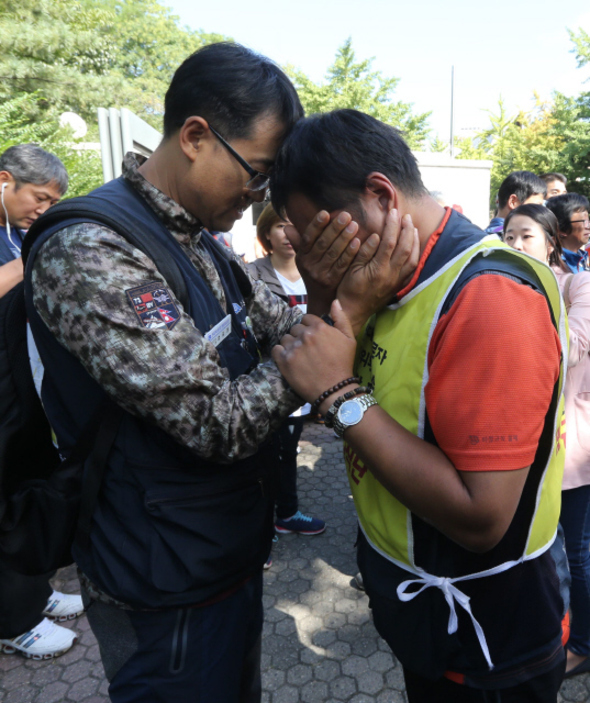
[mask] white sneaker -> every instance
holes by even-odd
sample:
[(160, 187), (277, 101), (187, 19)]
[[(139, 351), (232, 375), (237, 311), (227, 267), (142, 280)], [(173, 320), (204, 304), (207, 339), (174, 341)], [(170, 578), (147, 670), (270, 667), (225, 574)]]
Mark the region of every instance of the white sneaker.
[(62, 655), (70, 649), (77, 639), (76, 633), (57, 625), (45, 617), (40, 623), (29, 631), (12, 639), (0, 639), (0, 651), (7, 654), (18, 652), (27, 658), (35, 660), (46, 660)]
[(69, 595), (54, 591), (48, 601), (47, 605), (42, 614), (51, 619), (62, 622), (76, 618), (84, 612), (84, 608), (81, 597), (77, 595)]

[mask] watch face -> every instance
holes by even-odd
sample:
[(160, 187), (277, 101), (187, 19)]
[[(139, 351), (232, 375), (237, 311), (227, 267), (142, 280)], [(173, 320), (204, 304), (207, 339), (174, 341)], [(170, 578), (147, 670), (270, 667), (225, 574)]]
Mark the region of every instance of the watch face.
[(355, 399), (344, 402), (339, 410), (338, 417), (345, 425), (350, 425), (358, 423), (362, 417), (363, 413), (361, 405), (358, 400)]

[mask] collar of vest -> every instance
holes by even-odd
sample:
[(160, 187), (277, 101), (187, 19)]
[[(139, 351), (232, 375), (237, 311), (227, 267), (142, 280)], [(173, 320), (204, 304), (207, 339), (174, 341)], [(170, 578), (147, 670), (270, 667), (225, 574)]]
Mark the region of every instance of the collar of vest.
[(448, 222), (431, 252), (416, 283), (416, 287), (434, 275), (448, 263), (472, 246), (479, 243), (487, 235), (463, 215), (452, 209)]

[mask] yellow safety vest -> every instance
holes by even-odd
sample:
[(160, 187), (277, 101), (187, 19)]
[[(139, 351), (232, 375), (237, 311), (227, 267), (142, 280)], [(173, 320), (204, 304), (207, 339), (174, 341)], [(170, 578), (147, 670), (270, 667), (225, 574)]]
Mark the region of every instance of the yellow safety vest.
[[(551, 269), (539, 261), (508, 247), (493, 234), (463, 251), (429, 278), (420, 283), (398, 302), (385, 308), (369, 320), (359, 339), (355, 369), (364, 384), (373, 383), (375, 397), (382, 408), (405, 428), (417, 436), (424, 438), (426, 412), (424, 391), (428, 378), (428, 350), (443, 304), (465, 267), (478, 256), (488, 256), (500, 250), (527, 262), (539, 279), (546, 293), (564, 352), (567, 348), (567, 323), (557, 282)], [(551, 409), (553, 426), (553, 444), (538, 491), (536, 504), (524, 550), (519, 560), (497, 564), (486, 571), (450, 579), (443, 574), (428, 574), (414, 562), (412, 522), (410, 511), (379, 483), (364, 463), (345, 442), (344, 453), (349, 480), (361, 528), (370, 545), (383, 556), (416, 577), (398, 586), (398, 598), (409, 601), (419, 593), (415, 590), (407, 591), (409, 585), (435, 586), (443, 591), (451, 610), (449, 633), (456, 631), (455, 601), (465, 609), (471, 617), (489, 667), (493, 668), (483, 633), (471, 611), (468, 598), (454, 584), (463, 580), (482, 577), (504, 571), (525, 560), (532, 559), (546, 551), (554, 541), (560, 512), (561, 488), (565, 453), (562, 438), (564, 431), (563, 386), (565, 366), (562, 362), (555, 404)], [(493, 255), (489, 266), (493, 270)]]

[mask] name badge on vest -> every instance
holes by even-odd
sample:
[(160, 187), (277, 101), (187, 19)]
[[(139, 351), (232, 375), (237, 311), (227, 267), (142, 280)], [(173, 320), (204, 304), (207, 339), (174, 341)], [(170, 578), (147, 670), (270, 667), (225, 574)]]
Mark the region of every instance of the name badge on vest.
[(205, 339), (211, 343), (216, 347), (231, 333), (231, 316), (229, 313), (225, 318), (214, 326), (211, 330), (204, 334)]

